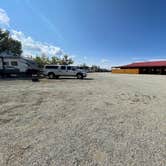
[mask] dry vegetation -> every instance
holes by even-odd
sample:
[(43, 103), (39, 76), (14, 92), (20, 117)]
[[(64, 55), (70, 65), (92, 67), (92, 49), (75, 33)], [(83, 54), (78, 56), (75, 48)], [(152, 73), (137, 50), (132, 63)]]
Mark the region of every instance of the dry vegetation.
[(98, 166), (96, 165), (107, 166), (162, 166), (166, 166), (166, 76), (132, 75), (114, 75), (102, 73), (103, 74), (90, 74), (89, 79), (83, 80), (70, 79), (50, 80), (42, 80), (38, 83), (33, 83), (27, 80), (0, 80), (0, 166), (57, 166), (87, 166)]

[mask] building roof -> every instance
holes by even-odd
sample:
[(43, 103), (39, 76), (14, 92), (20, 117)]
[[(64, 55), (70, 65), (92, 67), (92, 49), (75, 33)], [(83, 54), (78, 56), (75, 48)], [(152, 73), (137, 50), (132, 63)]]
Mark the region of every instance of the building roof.
[(118, 66), (120, 67), (123, 68), (121, 67), (128, 68), (132, 68), (147, 67), (166, 67), (166, 61), (150, 61), (148, 62), (138, 62), (126, 65), (122, 66)]

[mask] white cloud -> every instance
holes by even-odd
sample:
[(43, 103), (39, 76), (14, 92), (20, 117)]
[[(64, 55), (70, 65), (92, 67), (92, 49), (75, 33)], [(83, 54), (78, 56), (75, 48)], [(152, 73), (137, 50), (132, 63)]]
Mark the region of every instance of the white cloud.
[(69, 55), (69, 58), (74, 59), (76, 58), (76, 55)]
[(41, 43), (43, 42), (36, 41), (29, 36), (27, 38), (24, 33), (20, 31), (12, 30), (12, 35), (10, 36), (16, 40), (21, 41), (24, 53), (24, 55), (32, 55), (34, 56), (38, 54), (40, 55), (43, 54), (50, 56), (61, 56), (63, 54), (63, 50), (60, 48), (53, 45), (50, 45), (46, 43)]
[(163, 59), (151, 59), (147, 61), (166, 61), (166, 58), (161, 58)]
[(101, 59), (101, 61), (99, 65), (104, 68), (109, 69), (111, 68), (111, 63), (109, 59)]
[(106, 64), (110, 62), (110, 60), (106, 59), (102, 59), (101, 62), (102, 64)]
[(8, 26), (9, 26), (10, 20), (10, 19), (7, 14), (5, 10), (0, 8), (0, 24), (2, 24)]

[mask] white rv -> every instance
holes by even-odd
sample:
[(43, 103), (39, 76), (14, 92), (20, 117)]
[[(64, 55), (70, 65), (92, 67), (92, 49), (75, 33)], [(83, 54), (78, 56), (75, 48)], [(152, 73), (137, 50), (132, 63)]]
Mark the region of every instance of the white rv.
[(0, 75), (4, 75), (19, 74), (36, 74), (39, 70), (39, 69), (36, 63), (32, 60), (31, 59), (20, 56), (20, 57), (15, 56), (11, 55), (0, 55)]

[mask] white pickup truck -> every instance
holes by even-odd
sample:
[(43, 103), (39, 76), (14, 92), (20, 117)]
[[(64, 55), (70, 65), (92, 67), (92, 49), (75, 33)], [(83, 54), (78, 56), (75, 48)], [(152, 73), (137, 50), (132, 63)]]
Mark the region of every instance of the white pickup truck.
[(87, 75), (86, 71), (83, 70), (76, 66), (60, 65), (45, 65), (43, 71), (43, 73), (46, 77), (47, 75), (49, 79), (59, 78), (61, 76), (73, 76), (79, 78), (77, 79), (82, 79), (86, 77)]

